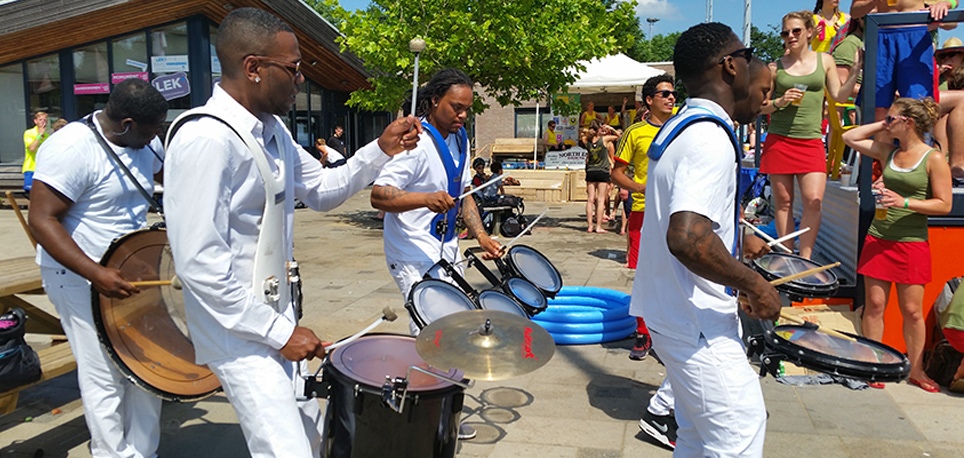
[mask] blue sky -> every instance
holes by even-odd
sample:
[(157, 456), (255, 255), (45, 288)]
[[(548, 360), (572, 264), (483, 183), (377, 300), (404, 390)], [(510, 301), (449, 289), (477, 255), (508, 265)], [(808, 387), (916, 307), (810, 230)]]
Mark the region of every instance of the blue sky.
[[(649, 30), (646, 18), (655, 17), (660, 19), (653, 27), (653, 34), (665, 34), (686, 29), (705, 20), (707, 0), (637, 0), (637, 12), (640, 17), (643, 31), (648, 34)], [(812, 10), (816, 0), (753, 0), (751, 11), (751, 22), (763, 31), (769, 30), (771, 24), (779, 27), (782, 16), (792, 10)], [(725, 23), (735, 30), (738, 36), (742, 36), (744, 0), (713, 0), (713, 21)], [(364, 8), (369, 4), (369, 0), (340, 0), (341, 5), (347, 9), (355, 9)], [(964, 23), (958, 29), (949, 33), (942, 30), (941, 41), (951, 36), (964, 37)], [(849, 12), (851, 0), (840, 0), (841, 11)]]

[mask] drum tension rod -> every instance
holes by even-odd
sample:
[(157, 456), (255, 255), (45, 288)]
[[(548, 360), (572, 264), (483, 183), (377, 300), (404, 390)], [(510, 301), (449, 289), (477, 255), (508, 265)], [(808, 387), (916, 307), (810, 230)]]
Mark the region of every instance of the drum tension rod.
[(474, 385), (474, 381), (465, 382), (459, 381), (447, 376), (439, 374), (417, 366), (409, 366), (404, 378), (399, 377), (393, 378), (390, 376), (386, 376), (386, 380), (382, 387), (382, 400), (383, 404), (400, 414), (403, 412), (408, 392), (409, 382), (413, 370), (453, 384), (466, 389), (470, 388)]
[(755, 335), (747, 338), (747, 353), (748, 359), (759, 354), (760, 368), (760, 377), (765, 377), (768, 373), (776, 379), (779, 375), (779, 369), (782, 358), (777, 354), (766, 351), (764, 335)]

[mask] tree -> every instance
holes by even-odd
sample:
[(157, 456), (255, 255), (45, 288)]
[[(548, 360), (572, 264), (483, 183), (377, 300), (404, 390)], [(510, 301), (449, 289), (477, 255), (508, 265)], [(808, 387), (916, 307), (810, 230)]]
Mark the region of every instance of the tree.
[(753, 25), (751, 27), (751, 46), (755, 47), (755, 55), (765, 62), (772, 62), (784, 55), (784, 47), (782, 39), (779, 34), (779, 29), (773, 25), (769, 25), (769, 32), (763, 32)]
[[(374, 0), (368, 10), (349, 12), (339, 6), (337, 0), (315, 0), (315, 10), (329, 9), (343, 35), (338, 40), (342, 51), (350, 51), (363, 60), (374, 76), (370, 80), (374, 89), (354, 91), (348, 104), (370, 111), (399, 109), (412, 85), (414, 55), (407, 48), (412, 38), (423, 38), (428, 46), (420, 55), (420, 82), (424, 82), (437, 70), (448, 67), (458, 68), (466, 72), (502, 105), (517, 104), (525, 100), (545, 100), (574, 81), (578, 62), (613, 54), (632, 45), (633, 37), (629, 34), (637, 20), (634, 12), (635, 2), (609, 2), (609, 6), (596, 0)], [(474, 109), (479, 112), (487, 108), (478, 100)]]
[(672, 61), (673, 51), (675, 44), (682, 32), (675, 32), (667, 35), (658, 34), (654, 36), (649, 40), (637, 40), (635, 44), (627, 54), (630, 57), (641, 62), (665, 62)]

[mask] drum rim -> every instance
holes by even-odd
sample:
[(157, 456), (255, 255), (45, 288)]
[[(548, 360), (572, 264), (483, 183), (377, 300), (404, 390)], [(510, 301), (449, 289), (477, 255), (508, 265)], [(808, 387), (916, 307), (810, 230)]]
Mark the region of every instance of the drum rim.
[[(817, 285), (810, 283), (805, 283), (797, 280), (793, 280), (775, 287), (776, 289), (803, 296), (812, 297), (828, 297), (835, 293), (839, 288), (839, 279), (832, 269), (821, 272), (832, 277), (833, 281), (822, 285)], [(768, 269), (764, 268), (761, 264), (762, 260), (766, 258), (788, 258), (806, 262), (812, 265), (810, 267), (820, 267), (820, 265), (811, 260), (804, 258), (800, 256), (787, 253), (776, 253), (772, 252), (752, 261), (758, 273), (766, 279), (770, 281), (781, 278)]]
[(483, 296), (501, 296), (507, 299), (517, 307), (521, 313), (521, 316), (528, 318), (531, 316), (528, 311), (526, 306), (512, 296), (500, 290), (489, 289), (491, 290), (485, 290), (480, 292), (477, 300), (479, 309), (484, 310), (494, 310), (503, 311), (505, 310), (492, 309), (488, 309), (482, 306)]
[[(531, 283), (539, 289), (544, 292), (544, 295), (555, 295), (564, 287), (561, 273), (547, 257), (534, 248), (527, 245), (520, 245), (510, 247), (505, 256), (506, 262), (514, 273)], [(512, 255), (514, 252), (518, 252), (528, 250), (540, 258), (552, 269), (558, 288), (550, 289), (544, 288), (532, 281), (518, 268)]]
[[(223, 387), (218, 383), (217, 387), (207, 392), (196, 394), (179, 394), (160, 389), (149, 383), (134, 371), (115, 348), (113, 343), (110, 339), (101, 310), (101, 295), (91, 286), (91, 304), (93, 318), (98, 340), (114, 365), (123, 376), (136, 386), (164, 400), (174, 402), (192, 402), (204, 399), (222, 391)], [(149, 227), (130, 232), (114, 240), (101, 258), (100, 265), (106, 266), (112, 255), (116, 253), (125, 241), (133, 238), (160, 232), (166, 233), (166, 229), (159, 227)], [(205, 370), (210, 371), (206, 366), (197, 366)], [(217, 380), (212, 371), (210, 375)], [(168, 244), (165, 237), (164, 246)]]
[[(535, 311), (542, 311), (548, 308), (548, 300), (545, 296), (542, 289), (537, 286), (527, 279), (520, 277), (509, 277), (504, 283), (503, 291), (506, 295), (515, 300), (524, 307), (533, 309)], [(527, 304), (520, 300), (511, 287), (509, 283), (514, 281), (517, 283), (522, 282), (522, 284), (532, 288), (542, 298), (538, 305)]]
[[(340, 369), (331, 357), (339, 351), (349, 347), (356, 343), (365, 339), (390, 337), (395, 338), (410, 339), (414, 343), (416, 336), (394, 333), (370, 333), (338, 349), (334, 350), (327, 356), (323, 365), (323, 372), (329, 373), (347, 386), (356, 386), (359, 391), (364, 391), (371, 394), (380, 396), (382, 392), (381, 387), (373, 385), (364, 380), (355, 379)], [(438, 384), (447, 384), (433, 389), (426, 389), (422, 387), (409, 387), (410, 396), (414, 393), (414, 398), (421, 397), (433, 398), (442, 395), (448, 395), (448, 391), (463, 391), (462, 387), (441, 379), (436, 379)], [(446, 373), (440, 374), (456, 380), (464, 380), (464, 373), (458, 369), (452, 368)], [(405, 374), (393, 376), (399, 377)], [(429, 363), (422, 361), (427, 365)], [(433, 368), (440, 371), (441, 369)]]
[(414, 298), (416, 293), (416, 288), (423, 283), (440, 284), (447, 288), (452, 288), (465, 297), (466, 303), (472, 307), (468, 310), (474, 310), (479, 309), (478, 304), (471, 299), (467, 294), (456, 285), (440, 279), (432, 278), (428, 278), (419, 281), (412, 285), (408, 295), (408, 299), (404, 306), (408, 310), (410, 315), (415, 322), (419, 329), (423, 328), (430, 323), (424, 320), (414, 302)]
[(775, 352), (783, 359), (799, 365), (823, 372), (840, 375), (862, 380), (889, 382), (896, 382), (906, 379), (910, 372), (910, 361), (895, 349), (885, 344), (852, 333), (844, 333), (862, 343), (888, 352), (901, 357), (902, 361), (898, 363), (872, 363), (853, 360), (831, 355), (799, 345), (792, 343), (776, 333), (782, 330), (796, 330), (800, 329), (815, 332), (813, 329), (798, 325), (777, 325), (771, 329), (764, 329), (765, 346), (768, 350)]

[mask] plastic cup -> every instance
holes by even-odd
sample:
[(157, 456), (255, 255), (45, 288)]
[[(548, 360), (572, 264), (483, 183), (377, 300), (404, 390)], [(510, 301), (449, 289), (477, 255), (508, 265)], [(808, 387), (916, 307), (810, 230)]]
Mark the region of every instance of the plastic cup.
[(882, 203), (883, 193), (875, 189), (872, 191), (875, 199), (875, 220), (887, 220), (888, 208), (884, 207)]
[[(801, 84), (797, 83), (799, 84), (794, 84), (793, 87), (805, 93), (807, 92), (808, 86), (804, 84)], [(793, 101), (792, 104), (795, 106), (800, 106), (802, 102), (803, 98), (802, 96), (801, 98)]]
[(899, 0), (887, 0), (887, 5), (889, 6), (893, 6), (897, 5), (898, 1)]

